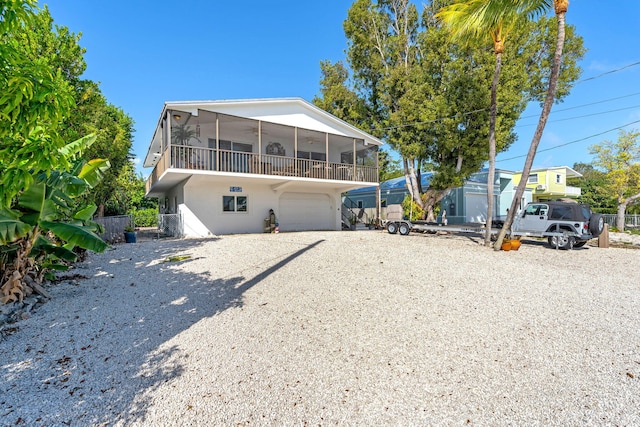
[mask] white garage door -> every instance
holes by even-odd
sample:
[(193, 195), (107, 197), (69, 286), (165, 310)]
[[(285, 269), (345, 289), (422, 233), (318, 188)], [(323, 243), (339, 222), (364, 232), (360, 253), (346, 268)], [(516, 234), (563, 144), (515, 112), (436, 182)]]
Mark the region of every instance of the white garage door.
[(335, 229), (335, 217), (329, 195), (325, 194), (319, 194), (297, 193), (290, 192), (281, 194), (279, 205), (279, 230), (284, 231), (325, 230), (331, 230)]
[(486, 221), (487, 205), (487, 196), (480, 194), (465, 194), (466, 216), (465, 220), (468, 222), (480, 223), (484, 223)]

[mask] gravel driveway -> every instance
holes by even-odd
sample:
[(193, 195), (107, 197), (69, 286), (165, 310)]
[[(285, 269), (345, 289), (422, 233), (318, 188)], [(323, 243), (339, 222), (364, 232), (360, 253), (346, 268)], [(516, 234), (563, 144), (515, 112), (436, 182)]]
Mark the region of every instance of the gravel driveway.
[[(588, 247), (571, 251), (555, 251), (535, 242), (525, 243), (519, 251), (497, 252), (483, 247), (475, 237), (421, 235), (395, 236), (379, 231), (239, 235), (203, 240), (154, 241), (119, 245), (103, 254), (94, 255), (69, 273), (77, 276), (49, 289), (54, 298), (17, 326), (17, 332), (0, 340), (0, 418), (2, 425), (50, 426), (287, 425), (480, 425), (640, 425), (640, 250)], [(190, 257), (163, 262), (175, 255)]]

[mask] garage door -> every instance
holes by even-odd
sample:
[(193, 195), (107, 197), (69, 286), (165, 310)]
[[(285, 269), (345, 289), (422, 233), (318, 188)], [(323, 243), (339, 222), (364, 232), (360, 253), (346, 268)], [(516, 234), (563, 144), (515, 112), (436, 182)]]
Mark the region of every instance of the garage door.
[(327, 230), (335, 230), (335, 217), (329, 195), (325, 194), (319, 194), (297, 193), (290, 192), (281, 194), (279, 205), (279, 227), (281, 231)]
[(479, 223), (483, 223), (486, 221), (487, 205), (487, 196), (480, 194), (465, 194), (466, 213), (465, 220), (468, 222)]

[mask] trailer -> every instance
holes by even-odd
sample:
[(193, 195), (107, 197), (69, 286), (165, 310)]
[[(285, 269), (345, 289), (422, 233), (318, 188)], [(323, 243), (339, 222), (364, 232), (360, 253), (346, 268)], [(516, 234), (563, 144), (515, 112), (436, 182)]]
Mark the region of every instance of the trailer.
[[(434, 232), (443, 231), (453, 233), (466, 233), (479, 234), (484, 236), (486, 232), (486, 228), (483, 224), (473, 225), (445, 225), (431, 222), (421, 221), (397, 220), (388, 220), (383, 224), (389, 234), (409, 235), (411, 231), (418, 232)], [(553, 232), (547, 232), (513, 231), (509, 233), (512, 236), (545, 237), (559, 237), (568, 236), (579, 237), (578, 233), (565, 231), (565, 230), (559, 229)], [(502, 228), (491, 228), (491, 234), (498, 234)]]
[[(588, 205), (572, 202), (551, 201), (547, 202), (531, 202), (516, 216), (509, 232), (509, 236), (547, 238), (550, 246), (557, 249), (571, 249), (584, 246), (588, 240), (598, 237), (604, 229), (604, 222), (602, 215), (592, 212)], [(432, 232), (445, 231), (453, 233), (471, 233), (486, 236), (487, 230), (484, 224), (467, 224), (448, 226), (450, 225), (423, 221), (412, 222), (402, 218), (402, 207), (396, 204), (390, 211), (388, 218), (383, 224), (390, 234), (408, 235), (411, 231), (426, 232)], [(493, 224), (501, 228), (491, 228), (490, 233), (497, 235), (501, 230), (503, 222), (497, 219)]]

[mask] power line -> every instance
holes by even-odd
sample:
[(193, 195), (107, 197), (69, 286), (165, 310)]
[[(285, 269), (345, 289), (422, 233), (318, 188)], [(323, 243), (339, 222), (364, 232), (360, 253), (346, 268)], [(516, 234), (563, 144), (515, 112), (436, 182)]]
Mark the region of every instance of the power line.
[[(618, 130), (633, 124), (640, 123), (640, 119), (608, 130), (579, 139), (575, 140), (562, 144), (552, 147), (536, 151), (536, 153), (544, 152), (549, 151), (556, 149), (579, 142), (581, 142), (595, 137), (600, 136), (613, 131)], [(526, 155), (520, 155), (504, 159), (496, 160), (496, 163), (526, 157)]]
[[(593, 102), (579, 105), (562, 109), (552, 109), (551, 114), (568, 111), (571, 110), (586, 107), (595, 105), (608, 102), (635, 96), (640, 95), (640, 91), (635, 93), (621, 96)], [(521, 119), (538, 117), (540, 114), (531, 114), (533, 115), (519, 117)]]
[(577, 81), (576, 84), (584, 83), (584, 82), (596, 79), (604, 76), (610, 74), (621, 71), (625, 69), (640, 65), (640, 61), (619, 68), (602, 73), (598, 75), (581, 80)]
[[(558, 122), (571, 120), (600, 115), (603, 114), (611, 113), (640, 107), (640, 104), (635, 106), (625, 107), (623, 108), (612, 110), (607, 111), (588, 114), (560, 119), (550, 120), (547, 122)], [(536, 126), (538, 123), (531, 123), (529, 124), (518, 125), (515, 127), (519, 127)]]
[[(395, 126), (386, 127), (374, 129), (372, 130), (389, 130), (421, 125), (432, 123), (456, 117), (458, 114), (455, 115), (419, 122), (408, 123)], [(576, 85), (587, 81), (594, 80), (613, 73), (621, 71), (625, 69), (640, 65), (640, 61), (634, 63), (593, 76), (576, 82)], [(608, 99), (578, 106), (552, 111), (552, 113), (555, 113), (597, 104), (638, 95), (639, 93), (634, 93), (632, 94)], [(486, 111), (490, 109), (489, 107), (475, 110), (468, 112), (458, 113), (464, 116), (477, 113), (478, 112)], [(524, 118), (537, 117), (536, 115), (535, 115), (521, 117), (520, 119)]]

